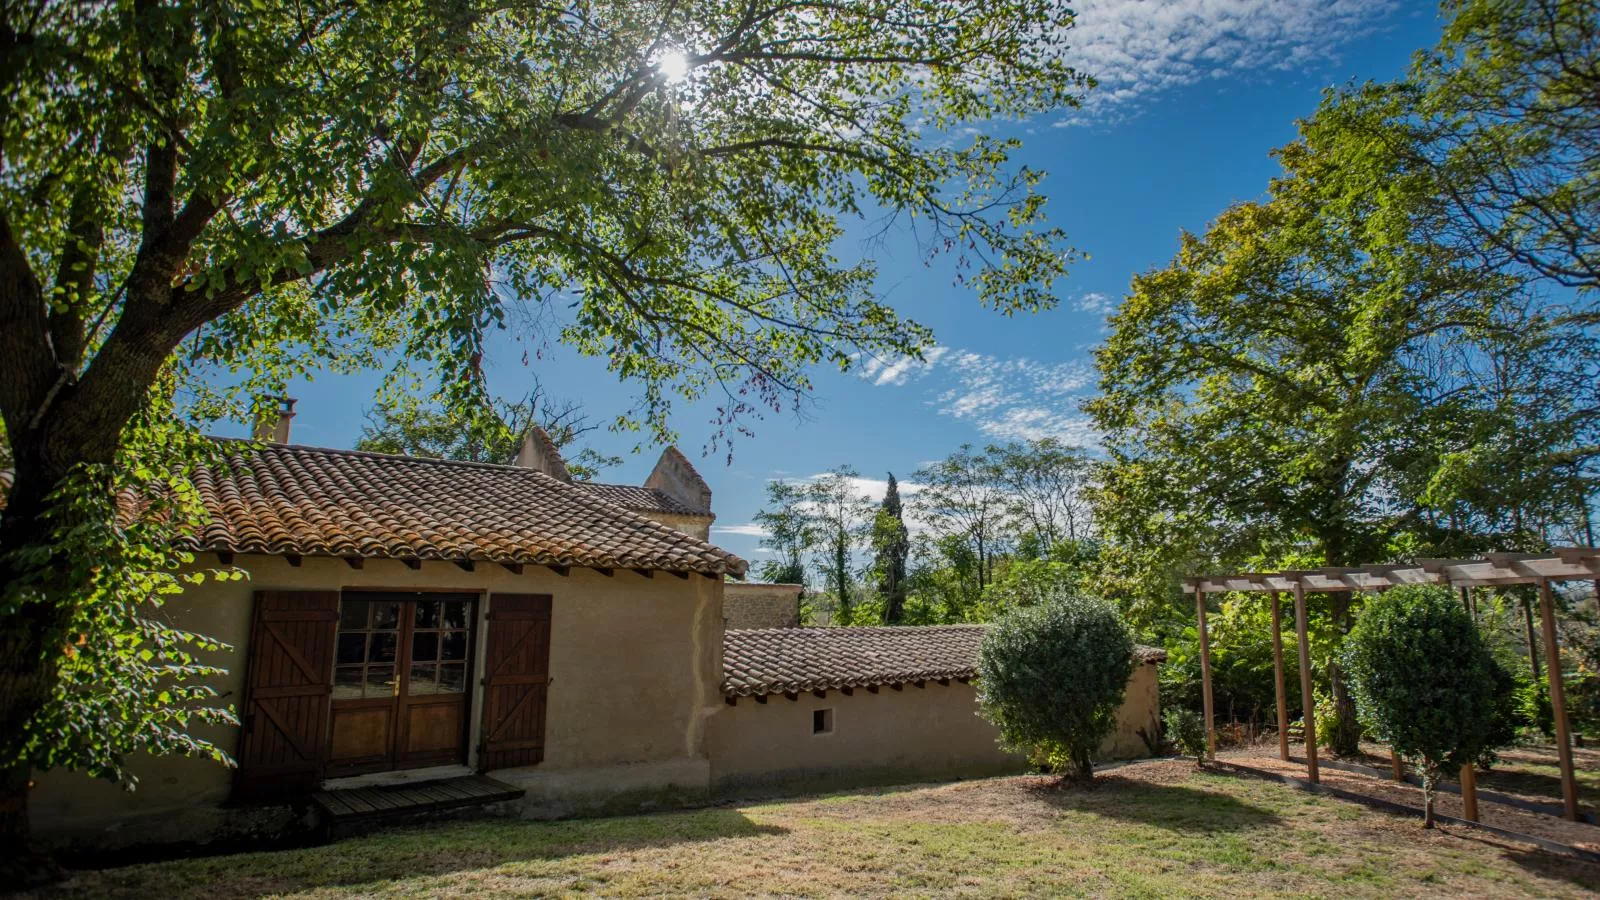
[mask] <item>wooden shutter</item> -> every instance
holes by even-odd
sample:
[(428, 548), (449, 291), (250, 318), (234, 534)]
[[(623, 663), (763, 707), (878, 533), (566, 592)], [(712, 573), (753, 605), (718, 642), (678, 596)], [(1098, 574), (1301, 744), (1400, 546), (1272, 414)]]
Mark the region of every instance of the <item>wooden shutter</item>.
[(543, 759), (552, 597), (548, 595), (494, 593), (490, 599), (485, 658), (482, 739), (478, 753), (480, 771), (537, 764)]
[(333, 660), (340, 599), (338, 591), (265, 591), (255, 594), (254, 620), (248, 650), (246, 684), (233, 794), (235, 802), (249, 802), (317, 789), (326, 757)]

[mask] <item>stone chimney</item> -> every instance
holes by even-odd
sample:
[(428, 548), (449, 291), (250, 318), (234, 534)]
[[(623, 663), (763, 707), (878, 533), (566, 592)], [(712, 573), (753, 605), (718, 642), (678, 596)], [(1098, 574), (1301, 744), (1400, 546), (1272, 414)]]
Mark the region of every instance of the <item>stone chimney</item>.
[(675, 446), (669, 446), (662, 453), (654, 469), (644, 483), (645, 487), (658, 490), (696, 511), (710, 515), (712, 511), (712, 491), (686, 457)]
[(573, 479), (556, 447), (546, 431), (535, 424), (524, 434), (522, 446), (513, 462), (516, 466), (537, 470), (565, 482), (571, 482)]
[(272, 398), (274, 407), (262, 411), (256, 422), (253, 433), (254, 440), (288, 445), (290, 438), (290, 429), (296, 403), (295, 399), (286, 397)]

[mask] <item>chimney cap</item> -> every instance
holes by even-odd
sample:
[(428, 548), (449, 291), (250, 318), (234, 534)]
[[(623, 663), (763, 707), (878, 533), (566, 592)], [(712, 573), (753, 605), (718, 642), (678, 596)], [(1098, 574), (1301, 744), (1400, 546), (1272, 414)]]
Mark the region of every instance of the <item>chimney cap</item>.
[(271, 402), (272, 406), (263, 406), (259, 413), (253, 432), (253, 439), (257, 441), (285, 444), (289, 443), (290, 427), (291, 421), (295, 414), (296, 399), (286, 396), (262, 397), (262, 400)]

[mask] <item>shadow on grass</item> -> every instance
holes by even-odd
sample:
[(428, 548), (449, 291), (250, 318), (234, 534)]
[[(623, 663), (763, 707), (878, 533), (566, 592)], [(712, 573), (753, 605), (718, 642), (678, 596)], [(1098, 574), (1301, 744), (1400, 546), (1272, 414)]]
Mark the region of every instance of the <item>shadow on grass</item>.
[(1195, 785), (1152, 783), (1111, 775), (1098, 778), (1090, 787), (1048, 784), (1034, 788), (1035, 796), (1054, 807), (1088, 812), (1107, 817), (1185, 833), (1215, 833), (1254, 830), (1282, 825), (1283, 820), (1274, 812), (1220, 792), (1214, 792)]
[(202, 898), (206, 900), (281, 894), (327, 887), (352, 886), (491, 869), (511, 863), (549, 861), (582, 855), (623, 853), (704, 841), (785, 834), (787, 829), (755, 823), (733, 808), (709, 809), (614, 818), (544, 822), (501, 819), (431, 825), (385, 831), (314, 848), (212, 857), (80, 873), (44, 896), (76, 896)]
[[(1551, 853), (1537, 849), (1526, 849), (1497, 845), (1505, 858), (1533, 875), (1549, 879), (1566, 881), (1591, 891), (1600, 891), (1600, 864)], [(1465, 841), (1481, 842), (1482, 838), (1472, 832), (1454, 832), (1455, 836)]]

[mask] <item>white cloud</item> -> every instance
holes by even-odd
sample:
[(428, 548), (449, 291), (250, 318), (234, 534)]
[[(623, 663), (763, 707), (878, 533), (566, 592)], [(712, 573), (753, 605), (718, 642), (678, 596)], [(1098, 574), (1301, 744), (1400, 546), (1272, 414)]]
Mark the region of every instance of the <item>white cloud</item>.
[[(887, 479), (877, 479), (858, 476), (849, 479), (853, 494), (876, 503), (881, 502), (887, 491)], [(897, 480), (897, 486), (902, 498), (916, 494), (923, 489), (925, 485)], [(829, 477), (829, 473), (817, 473), (804, 480), (813, 482)]]
[(714, 525), (711, 529), (711, 533), (761, 538), (768, 537), (768, 531), (757, 523), (746, 523), (731, 525)]
[(868, 358), (862, 365), (860, 371), (861, 377), (878, 386), (889, 385), (899, 386), (925, 374), (939, 363), (949, 351), (948, 347), (936, 345), (925, 350), (920, 360), (908, 355), (886, 360), (875, 357)]
[(1073, 302), (1073, 306), (1077, 311), (1103, 316), (1107, 316), (1115, 310), (1118, 302), (1117, 298), (1098, 292), (1087, 292), (1076, 298)]
[(1081, 0), (1073, 5), (1078, 14), (1074, 27), (1067, 34), (1063, 58), (1077, 69), (1098, 78), (1098, 87), (1088, 92), (1082, 111), (1056, 124), (1067, 125), (1129, 116), (1155, 94), (1203, 82), (1246, 78), (1263, 72), (1301, 70), (1316, 64), (1337, 61), (1340, 53), (1354, 42), (1385, 27), (1385, 20), (1403, 5), (1397, 0)]

